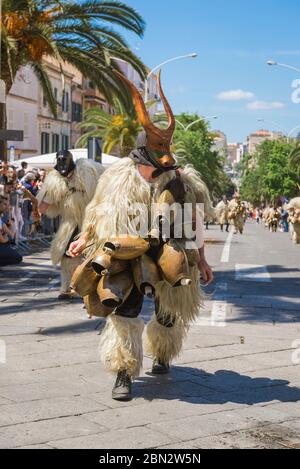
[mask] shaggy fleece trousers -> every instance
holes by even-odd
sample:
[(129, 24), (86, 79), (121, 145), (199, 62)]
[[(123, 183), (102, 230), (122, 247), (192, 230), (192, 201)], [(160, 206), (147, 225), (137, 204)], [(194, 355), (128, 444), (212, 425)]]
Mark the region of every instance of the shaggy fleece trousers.
[[(126, 370), (129, 375), (133, 378), (138, 376), (142, 367), (143, 353), (143, 333), (144, 325), (143, 320), (137, 317), (142, 309), (143, 297), (137, 289), (131, 293), (131, 294), (121, 307), (117, 308), (107, 319), (106, 325), (101, 335), (99, 347), (99, 355), (101, 360), (108, 369), (115, 373), (121, 370)], [(147, 325), (144, 335), (144, 344), (146, 352), (150, 354), (155, 360), (168, 364), (178, 355), (182, 347), (183, 340), (186, 334), (186, 329), (180, 319), (159, 313), (159, 307), (158, 302), (156, 302), (155, 314)]]

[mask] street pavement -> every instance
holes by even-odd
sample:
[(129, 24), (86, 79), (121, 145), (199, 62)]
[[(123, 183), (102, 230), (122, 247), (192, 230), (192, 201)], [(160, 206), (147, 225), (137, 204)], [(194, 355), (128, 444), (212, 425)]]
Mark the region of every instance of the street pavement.
[[(104, 370), (97, 357), (97, 345), (105, 320), (87, 318), (81, 300), (66, 303), (58, 300), (59, 272), (50, 263), (48, 250), (43, 247), (25, 256), (22, 266), (1, 268), (0, 276), (0, 448), (7, 448), (200, 448), (300, 448), (300, 246), (293, 245), (288, 233), (271, 233), (249, 220), (243, 236), (220, 232), (219, 226), (210, 226), (206, 234), (208, 259), (214, 269), (215, 281), (206, 290), (207, 298), (198, 320), (191, 328), (182, 352), (174, 364), (169, 376), (156, 377), (150, 374), (151, 359), (144, 357), (144, 372), (133, 384), (134, 399), (129, 402), (112, 401), (110, 395), (114, 378)], [(147, 322), (152, 312), (152, 302), (146, 300), (142, 315)]]

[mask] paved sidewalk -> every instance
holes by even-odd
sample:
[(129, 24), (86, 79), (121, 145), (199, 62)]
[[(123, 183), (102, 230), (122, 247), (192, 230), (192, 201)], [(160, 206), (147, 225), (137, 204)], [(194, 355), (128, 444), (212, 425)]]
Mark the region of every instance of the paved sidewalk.
[[(0, 270), (0, 425), (0, 448), (248, 448), (300, 448), (300, 272), (299, 267), (300, 247), (292, 244), (287, 234), (266, 232), (262, 227), (248, 222), (244, 236), (235, 235), (227, 242), (228, 260), (223, 252), (227, 233), (220, 233), (218, 227), (211, 227), (207, 233), (208, 240), (207, 251), (209, 260), (215, 271), (215, 281), (208, 291), (210, 293), (200, 318), (192, 327), (181, 354), (175, 363), (169, 376), (155, 377), (150, 374), (151, 359), (144, 357), (144, 373), (133, 385), (135, 397), (131, 402), (123, 403), (111, 400), (110, 396), (113, 377), (107, 374), (97, 359), (97, 346), (104, 321), (100, 319), (88, 320), (81, 302), (65, 303), (56, 299), (59, 279), (58, 272), (50, 264), (48, 250), (27, 256), (23, 267), (8, 267)], [(143, 313), (145, 321), (151, 316), (152, 302), (147, 301)], [(6, 363), (1, 363), (1, 352), (6, 345)]]

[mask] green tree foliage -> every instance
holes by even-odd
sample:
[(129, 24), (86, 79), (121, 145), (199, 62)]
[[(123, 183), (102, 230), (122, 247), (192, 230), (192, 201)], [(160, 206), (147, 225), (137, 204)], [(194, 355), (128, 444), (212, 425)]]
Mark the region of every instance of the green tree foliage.
[[(89, 137), (98, 137), (102, 138), (104, 143), (103, 150), (106, 153), (116, 153), (121, 156), (127, 156), (134, 147), (138, 133), (142, 128), (138, 120), (135, 108), (129, 91), (124, 92), (128, 94), (127, 99), (129, 104), (125, 107), (122, 101), (118, 99), (114, 99), (114, 109), (115, 113), (114, 116), (99, 108), (94, 107), (87, 110), (84, 115), (84, 121), (77, 126), (84, 132), (80, 138), (76, 141), (76, 147), (87, 147), (87, 142)], [(157, 101), (152, 100), (145, 104), (147, 108), (152, 105)]]
[(297, 141), (295, 146), (292, 150), (289, 157), (289, 166), (291, 170), (291, 171), (295, 172), (299, 180), (299, 184), (300, 182), (300, 141), (297, 136)]
[(294, 147), (294, 143), (288, 142), (284, 139), (274, 141), (266, 141), (258, 146), (256, 152), (252, 155), (248, 155), (244, 158), (243, 165), (243, 171), (241, 191), (242, 198), (256, 204), (263, 202), (269, 202), (276, 203), (280, 196), (284, 196), (290, 198), (298, 194), (298, 179), (296, 173), (290, 167), (291, 152)]
[[(234, 190), (234, 185), (224, 171), (224, 158), (217, 152), (212, 149), (214, 141), (214, 136), (209, 130), (207, 122), (197, 114), (189, 114), (183, 113), (175, 118), (183, 125), (177, 123), (174, 138), (174, 142), (176, 153), (182, 155), (180, 159), (184, 164), (191, 163), (200, 174), (208, 187), (211, 194), (212, 198), (216, 199), (220, 198), (223, 194), (231, 194)], [(189, 124), (189, 128), (185, 130), (182, 125), (186, 128)], [(177, 146), (181, 150), (177, 153)]]
[(113, 72), (113, 68), (119, 69), (118, 62), (113, 58), (118, 58), (130, 63), (141, 76), (145, 76), (146, 70), (139, 58), (135, 56), (129, 48), (127, 43), (119, 32), (110, 26), (117, 26), (142, 36), (144, 29), (144, 22), (140, 15), (132, 8), (119, 1), (97, 0), (2, 0), (1, 35), (1, 77), (6, 83), (6, 92), (9, 92), (17, 72), (21, 66), (29, 64), (33, 69), (42, 87), (52, 112), (56, 117), (56, 104), (48, 74), (43, 61), (45, 56), (49, 56), (57, 60), (63, 70), (64, 61), (74, 65), (85, 77), (91, 79), (108, 101), (112, 102), (114, 96), (123, 97), (124, 86)]

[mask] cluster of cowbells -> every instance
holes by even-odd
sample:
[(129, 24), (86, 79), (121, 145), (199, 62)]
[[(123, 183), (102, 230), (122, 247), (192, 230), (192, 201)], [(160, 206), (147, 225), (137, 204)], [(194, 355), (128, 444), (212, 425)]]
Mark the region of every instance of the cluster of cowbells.
[[(137, 236), (129, 236), (109, 239), (104, 246), (87, 259), (75, 270), (70, 286), (83, 298), (89, 316), (107, 316), (127, 299), (135, 285), (142, 294), (151, 297), (155, 296), (155, 290), (158, 283), (165, 280), (171, 287), (186, 286), (191, 284), (190, 269), (199, 262), (199, 253), (195, 244), (195, 249), (184, 249), (179, 241), (172, 239), (163, 240), (160, 234), (160, 228), (165, 219), (162, 209), (158, 218), (158, 225), (150, 231), (147, 239)], [(178, 201), (178, 184), (174, 184), (163, 191), (158, 202), (159, 207), (171, 206)], [(150, 251), (154, 246), (158, 254), (154, 256), (149, 255)]]

